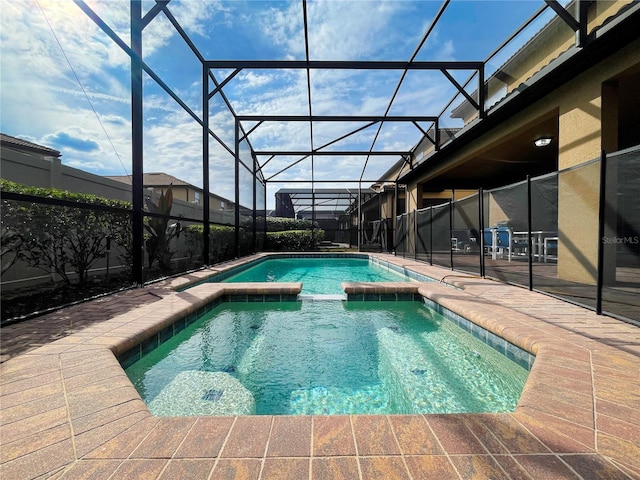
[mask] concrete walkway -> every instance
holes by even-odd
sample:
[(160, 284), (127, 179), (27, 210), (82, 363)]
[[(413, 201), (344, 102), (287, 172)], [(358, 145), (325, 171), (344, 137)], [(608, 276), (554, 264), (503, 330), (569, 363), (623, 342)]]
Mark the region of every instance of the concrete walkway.
[(114, 357), (165, 332), (181, 318), (222, 295), (231, 293), (262, 294), (290, 294), (297, 286), (273, 284), (204, 284), (179, 293), (173, 288), (248, 259), (147, 288), (135, 290), (69, 308), (20, 324), (1, 328), (2, 358), (0, 388), (0, 479), (50, 478), (249, 479), (470, 479), (640, 479), (640, 328), (522, 289), (386, 255), (371, 254), (379, 258), (443, 281), (418, 284), (416, 291), (537, 356), (516, 411), (502, 414), (194, 417), (153, 417)]

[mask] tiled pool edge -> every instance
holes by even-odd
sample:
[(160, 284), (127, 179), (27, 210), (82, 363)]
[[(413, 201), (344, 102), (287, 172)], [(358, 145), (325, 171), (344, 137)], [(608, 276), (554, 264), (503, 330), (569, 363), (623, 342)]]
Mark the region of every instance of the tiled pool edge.
[(270, 259), (285, 258), (352, 258), (366, 260), (371, 264), (390, 270), (419, 282), (425, 282), (436, 281), (429, 277), (379, 258), (374, 255), (365, 252), (359, 253), (331, 252), (324, 253), (320, 252), (294, 253), (282, 252), (271, 252), (257, 254), (250, 257), (246, 257), (227, 262), (208, 269), (204, 269), (194, 273), (193, 276), (198, 277), (186, 280), (182, 276), (169, 282), (174, 290), (181, 291), (209, 282), (221, 282), (230, 277)]
[(283, 293), (267, 293), (263, 294), (249, 293), (241, 293), (242, 287), (238, 293), (229, 294), (222, 293), (212, 299), (202, 306), (193, 311), (186, 310), (184, 315), (178, 318), (172, 323), (155, 332), (150, 332), (150, 336), (131, 348), (121, 353), (117, 353), (116, 357), (123, 368), (125, 369), (145, 355), (185, 329), (196, 321), (203, 315), (210, 312), (221, 304), (226, 303), (246, 302), (249, 303), (264, 303), (286, 301), (297, 301), (297, 294)]
[(369, 262), (384, 268), (387, 268), (396, 272), (400, 274), (405, 275), (411, 279), (418, 282), (435, 282), (436, 280), (426, 275), (421, 274), (405, 267), (397, 265), (388, 261), (382, 259), (376, 256), (369, 254)]
[[(203, 315), (212, 311), (221, 304), (242, 302), (247, 303), (265, 303), (286, 301), (291, 302), (301, 301), (293, 294), (248, 294), (236, 293), (231, 295), (227, 294), (216, 297), (205, 305), (179, 318), (130, 349), (116, 355), (120, 364), (126, 369), (145, 355), (185, 329), (199, 319)], [(535, 356), (456, 313), (417, 293), (381, 293), (379, 294), (352, 294), (347, 297), (347, 301), (416, 301), (421, 302), (464, 330), (520, 366), (530, 371), (534, 361)]]
[(464, 317), (462, 313), (456, 310), (456, 305), (452, 304), (448, 308), (428, 297), (431, 291), (448, 287), (434, 287), (433, 280), (425, 284), (405, 283), (396, 288), (384, 282), (378, 283), (343, 283), (342, 285), (347, 295), (348, 301), (420, 301), (447, 319), (526, 369), (530, 371), (536, 356), (532, 351), (522, 347), (500, 336), (485, 328), (484, 325), (490, 324), (487, 318), (482, 318), (483, 323), (475, 323)]
[[(103, 376), (115, 367), (115, 345), (121, 345), (170, 317), (190, 303), (176, 294), (171, 294), (158, 305), (140, 307), (11, 360), (3, 364), (3, 385), (32, 384), (35, 390), (28, 390), (30, 402), (51, 402), (51, 386), (37, 397), (37, 392), (57, 381), (49, 372), (58, 372), (67, 387), (66, 402), (72, 401), (68, 425), (73, 424), (74, 448), (66, 447), (67, 443), (42, 443), (46, 447), (31, 446), (3, 468), (4, 472), (36, 472), (32, 474), (13, 475), (9, 478), (27, 478), (59, 472), (79, 461), (84, 465), (124, 467), (140, 458), (155, 459), (162, 464), (173, 462), (171, 453), (167, 454), (167, 441), (184, 437), (182, 424), (193, 425), (193, 420), (173, 418), (160, 421), (153, 419), (136, 394), (118, 385), (128, 383), (121, 368), (115, 382)], [(625, 470), (630, 479), (640, 475), (640, 448), (621, 431), (609, 426), (610, 410), (597, 411), (598, 402), (581, 402), (581, 398), (591, 399), (591, 395), (578, 395), (574, 372), (608, 387), (608, 377), (598, 365), (607, 364), (606, 371), (636, 371), (640, 363), (637, 357), (626, 355), (604, 344), (593, 345), (593, 351), (579, 345), (585, 342), (572, 333), (477, 296), (470, 296), (436, 283), (430, 286), (427, 296), (444, 305), (457, 301), (465, 317), (493, 325), (491, 329), (517, 344), (527, 346), (539, 356), (523, 394), (526, 398), (514, 413), (497, 416), (448, 416), (452, 426), (469, 422), (468, 427), (483, 422), (494, 426), (493, 431), (497, 436), (508, 424), (516, 429), (503, 431), (509, 438), (532, 434), (548, 448), (540, 456), (534, 451), (509, 449), (504, 452), (493, 450), (488, 443), (477, 460), (504, 457), (513, 463), (515, 454), (519, 460), (541, 462), (546, 458), (554, 465), (570, 465), (579, 472), (578, 464), (608, 468), (614, 463)], [(400, 453), (397, 446), (390, 450), (379, 450), (364, 457), (355, 453), (350, 454), (356, 463), (398, 458), (393, 455), (412, 455), (403, 447)], [(590, 412), (591, 423), (572, 417), (572, 405), (557, 403), (559, 391), (570, 393), (570, 402), (586, 413)], [(76, 427), (95, 415), (103, 420), (98, 427), (84, 433)], [(559, 379), (558, 368), (567, 370), (567, 384), (545, 383), (547, 377)], [(351, 423), (356, 432), (364, 422), (376, 421), (374, 417), (360, 419), (353, 417)], [(78, 402), (86, 402), (83, 418), (73, 419)], [(231, 436), (254, 421), (237, 419), (238, 428), (232, 427)], [(274, 457), (264, 448), (256, 460), (269, 463)], [(499, 286), (500, 295), (519, 293), (521, 289)], [(127, 405), (137, 405), (139, 413), (134, 416), (122, 408)], [(220, 457), (229, 458), (232, 445), (222, 447)], [(445, 447), (446, 453), (463, 460), (458, 450)], [(425, 420), (430, 426), (445, 419)], [(4, 387), (1, 395), (7, 400), (19, 393), (7, 396)], [(632, 405), (622, 396), (618, 401), (623, 405)], [(38, 422), (42, 432), (46, 432), (41, 416)], [(567, 478), (581, 478), (567, 470)], [(108, 420), (107, 411), (120, 420)], [(267, 422), (275, 428), (279, 423), (272, 419)], [(380, 419), (395, 425), (396, 419)], [(357, 437), (353, 439), (359, 446), (362, 439)], [(60, 452), (53, 457), (48, 452)], [(600, 418), (598, 429), (594, 422)], [(159, 440), (154, 448), (153, 438)], [(529, 305), (539, 308), (537, 302)]]
[(448, 309), (428, 298), (422, 296), (424, 304), (433, 309), (458, 326), (505, 356), (530, 372), (536, 356), (525, 350), (479, 325), (470, 321), (459, 314)]

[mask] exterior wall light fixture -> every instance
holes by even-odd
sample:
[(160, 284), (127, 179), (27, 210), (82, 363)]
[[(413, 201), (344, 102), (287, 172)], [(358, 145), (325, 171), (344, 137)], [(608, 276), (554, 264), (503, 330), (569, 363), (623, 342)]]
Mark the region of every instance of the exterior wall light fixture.
[(547, 146), (551, 143), (552, 139), (551, 137), (542, 137), (535, 140), (534, 143), (536, 147), (543, 147)]

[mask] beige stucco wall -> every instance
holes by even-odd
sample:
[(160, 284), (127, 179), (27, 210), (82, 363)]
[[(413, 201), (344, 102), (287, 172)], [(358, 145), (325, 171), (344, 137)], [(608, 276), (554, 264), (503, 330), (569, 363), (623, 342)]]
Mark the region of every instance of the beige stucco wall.
[(390, 218), (395, 217), (396, 213), (394, 209), (394, 199), (395, 197), (394, 192), (387, 192), (382, 196), (381, 207), (381, 218)]
[(456, 190), (452, 192), (452, 195), (454, 200), (460, 200), (470, 196), (479, 193), (475, 190), (469, 190), (459, 189), (461, 190)]
[(3, 179), (35, 187), (52, 188), (80, 193), (91, 194), (119, 200), (131, 201), (131, 188), (125, 184), (70, 167), (61, 164), (61, 159), (52, 157), (42, 157), (29, 154), (8, 148), (2, 148), (0, 169)]
[[(556, 17), (547, 25), (542, 28), (518, 54), (502, 65), (497, 76), (489, 79), (487, 83), (487, 100), (492, 104), (519, 87), (539, 71), (564, 52), (576, 44), (576, 35), (568, 25), (560, 18)], [(614, 15), (624, 7), (632, 2), (632, 0), (602, 0), (590, 5), (588, 12), (588, 22), (587, 32), (590, 33), (595, 29), (603, 24), (605, 20)], [(465, 125), (478, 118), (477, 112), (469, 106), (465, 110), (465, 117), (463, 121)], [(576, 18), (575, 2), (568, 11)]]
[(393, 212), (392, 195), (387, 194), (383, 196), (381, 203), (381, 218), (390, 218), (393, 216)]
[(586, 160), (598, 157), (602, 148), (601, 133), (602, 104), (601, 93), (601, 82), (606, 79), (598, 76), (594, 79), (591, 74), (578, 88), (566, 89), (559, 105), (559, 153), (558, 164), (560, 170), (582, 163)]
[[(80, 193), (90, 194), (118, 200), (131, 201), (131, 186), (121, 182), (110, 179), (61, 164), (60, 158), (36, 156), (8, 148), (2, 148), (0, 171), (4, 179), (35, 187), (52, 188)], [(202, 198), (199, 206), (193, 203), (195, 196), (195, 189), (174, 185), (172, 190), (174, 199), (180, 203), (180, 212), (185, 216), (196, 218), (202, 218)], [(221, 205), (221, 199), (210, 195), (210, 203), (211, 221), (228, 223), (230, 217), (233, 224), (234, 204), (226, 200), (224, 210)], [(166, 192), (166, 188), (157, 187), (147, 191), (147, 195), (151, 191), (158, 196), (162, 193)]]
[[(196, 194), (199, 193), (199, 204), (202, 205), (202, 192), (189, 186), (177, 185), (172, 185), (172, 192), (174, 200), (180, 200), (187, 203), (194, 203), (196, 199)], [(213, 211), (224, 210), (230, 212), (234, 212), (234, 204), (229, 201), (225, 201), (225, 205), (223, 209), (222, 204), (222, 200), (219, 198), (211, 195), (209, 200), (210, 204), (210, 210)], [(168, 188), (154, 187), (154, 190), (159, 193), (165, 193)]]
[(558, 275), (561, 279), (592, 285), (596, 285), (597, 275), (598, 234), (599, 191), (600, 165), (597, 161), (589, 165), (562, 172), (559, 179), (558, 212)]
[(455, 193), (451, 190), (444, 190), (440, 192), (422, 192), (422, 199), (440, 199), (444, 202), (450, 199), (454, 199)]
[(500, 205), (495, 199), (493, 195), (489, 194), (484, 196), (485, 206), (484, 204), (485, 210), (489, 214), (484, 218), (485, 227), (489, 228), (495, 226), (499, 222), (503, 222), (509, 220), (509, 218)]
[(606, 19), (614, 15), (627, 5), (631, 4), (634, 0), (601, 0), (596, 2), (595, 10), (594, 8), (589, 11), (588, 24), (588, 33), (590, 33), (597, 27), (603, 24)]
[[(462, 149), (446, 164), (426, 174), (421, 181), (434, 177), (452, 167), (487, 151), (513, 133), (530, 123), (552, 115), (558, 115), (559, 133), (559, 155), (558, 162), (560, 171), (598, 158), (607, 141), (602, 135), (602, 94), (608, 90), (603, 84), (621, 73), (640, 65), (640, 41), (635, 41), (557, 90), (543, 98), (480, 139)], [(590, 167), (582, 172), (569, 172), (560, 177), (558, 199), (558, 234), (559, 238), (558, 259), (558, 276), (563, 279), (590, 284), (596, 283), (594, 273), (596, 268), (598, 241), (598, 188), (599, 171)], [(486, 221), (488, 225), (505, 219), (495, 203), (490, 203), (491, 218)], [(605, 270), (605, 278), (611, 269)], [(410, 188), (417, 188), (416, 182)]]
[[(601, 156), (601, 152), (610, 141), (602, 132), (603, 110), (603, 92), (608, 95), (608, 87), (602, 85), (616, 75), (640, 63), (640, 41), (636, 41), (623, 50), (578, 77), (571, 85), (567, 85), (554, 94), (559, 106), (559, 169), (562, 170)], [(599, 165), (573, 172), (565, 172), (560, 176), (558, 198), (558, 223), (559, 237), (558, 260), (558, 276), (564, 279), (589, 284), (595, 284), (596, 277), (598, 238), (598, 225)], [(609, 278), (614, 270), (610, 264), (605, 270), (605, 278)]]
[(406, 211), (410, 212), (419, 208), (418, 200), (420, 193), (417, 182), (412, 182), (414, 183), (407, 184), (407, 192)]
[[(563, 279), (591, 285), (595, 285), (597, 278), (599, 167), (597, 163), (587, 168), (581, 168), (565, 172), (560, 175), (558, 186), (558, 276)], [(558, 164), (560, 170), (580, 164), (587, 160), (599, 157), (602, 147), (601, 124), (602, 115), (601, 78), (591, 76), (582, 84), (581, 88), (567, 89), (560, 105), (559, 126), (559, 153)]]

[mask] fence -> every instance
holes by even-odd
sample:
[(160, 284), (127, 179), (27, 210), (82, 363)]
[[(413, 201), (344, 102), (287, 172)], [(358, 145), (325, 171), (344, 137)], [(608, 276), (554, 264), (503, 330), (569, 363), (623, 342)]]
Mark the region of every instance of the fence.
[[(130, 203), (89, 195), (26, 187), (4, 182), (2, 193), (2, 323), (11, 322), (59, 306), (132, 286), (136, 283), (133, 273), (133, 215)], [(148, 199), (148, 209), (144, 212), (143, 281), (147, 282), (204, 267), (205, 247), (208, 243), (208, 264), (212, 264), (261, 251), (264, 246), (266, 227), (263, 204), (260, 211), (244, 208), (240, 213), (241, 224), (233, 225), (233, 215), (225, 217), (212, 211), (210, 217), (220, 219), (222, 223), (208, 222), (208, 242), (204, 239), (205, 226), (201, 215), (193, 214), (193, 205), (187, 202), (175, 201), (166, 209), (157, 208), (161, 203), (156, 193)], [(263, 202), (264, 188), (257, 188), (257, 200)]]
[(487, 191), (481, 190), (467, 198), (411, 212), (398, 216), (395, 243), (396, 255), (527, 287), (640, 325), (640, 182), (640, 149), (636, 147), (590, 161), (578, 166), (504, 187)]

